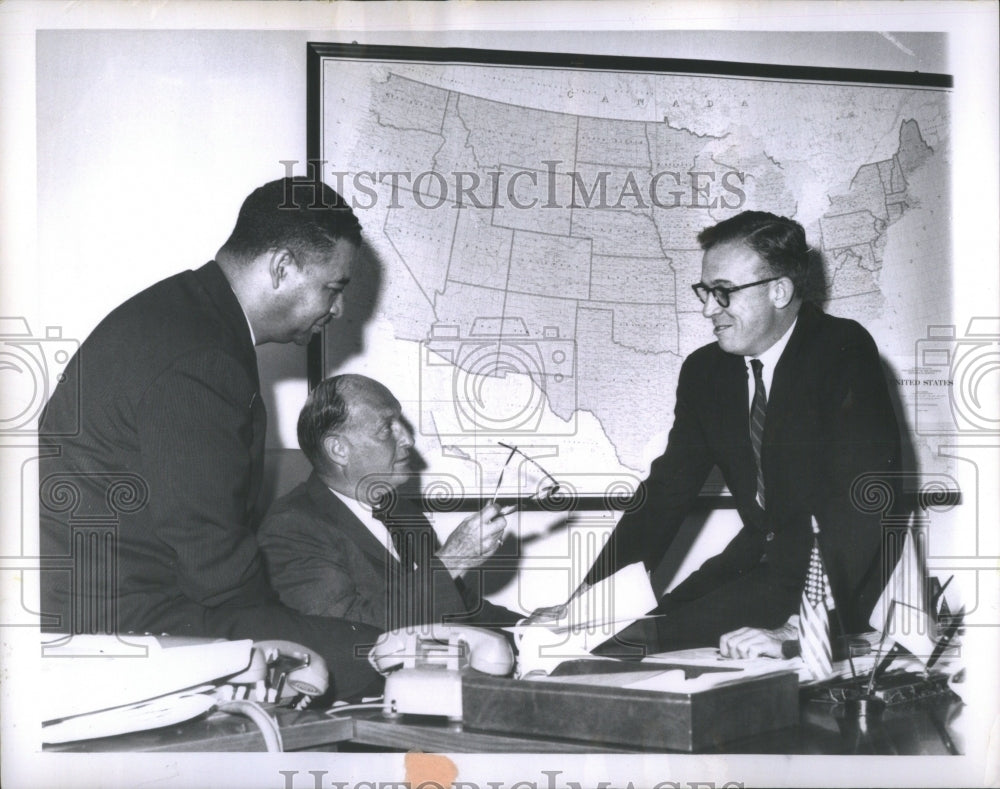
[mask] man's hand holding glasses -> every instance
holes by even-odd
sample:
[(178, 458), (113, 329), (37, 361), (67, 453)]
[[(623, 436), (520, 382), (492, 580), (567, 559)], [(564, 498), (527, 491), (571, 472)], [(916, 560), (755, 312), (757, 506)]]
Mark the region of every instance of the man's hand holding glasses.
[(509, 452), (501, 470), (491, 499), (481, 511), (463, 520), (445, 541), (438, 553), (438, 557), (449, 571), (453, 578), (459, 578), (467, 571), (485, 563), (501, 547), (507, 523), (506, 516), (518, 509), (516, 504), (501, 507), (496, 500), (501, 488), (505, 471), (516, 454), (522, 458), (543, 476), (536, 492), (529, 499), (545, 499), (552, 496), (559, 488), (559, 484), (539, 463), (515, 446), (497, 442)]
[(481, 565), (497, 551), (503, 542), (503, 537), (507, 524), (504, 511), (494, 502), (490, 502), (479, 512), (463, 520), (459, 525), (447, 538), (438, 553), (438, 557), (449, 571), (453, 578), (459, 578), (467, 571)]

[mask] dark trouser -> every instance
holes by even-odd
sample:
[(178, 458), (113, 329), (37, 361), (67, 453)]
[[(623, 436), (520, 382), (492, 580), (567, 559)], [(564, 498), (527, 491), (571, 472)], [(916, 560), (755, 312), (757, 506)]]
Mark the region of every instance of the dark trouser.
[[(323, 657), (329, 670), (331, 690), (336, 699), (351, 699), (380, 692), (381, 679), (368, 662), (367, 653), (380, 634), (380, 629), (365, 624), (334, 618), (302, 614), (276, 602), (272, 594), (265, 589), (256, 598), (241, 605), (202, 606), (190, 600), (165, 597), (152, 606), (148, 596), (136, 595), (116, 601), (118, 627), (113, 629), (126, 641), (128, 632), (212, 638), (291, 641), (308, 647)], [(89, 598), (71, 599), (65, 587), (57, 588), (43, 586), (43, 631), (65, 633), (109, 633), (111, 628), (94, 626), (83, 617), (82, 626), (74, 626), (73, 602), (80, 607), (93, 606)]]
[(700, 647), (718, 647), (721, 635), (743, 627), (776, 628), (785, 623), (790, 615), (797, 612), (800, 594), (800, 589), (776, 583), (766, 568), (759, 567), (696, 596), (687, 595), (684, 584), (662, 598), (652, 613), (657, 618), (639, 620), (599, 647), (594, 653), (606, 656), (640, 658), (646, 654)]
[(308, 647), (323, 656), (329, 671), (333, 699), (355, 699), (371, 691), (380, 692), (381, 679), (367, 661), (367, 653), (381, 631), (366, 624), (328, 617), (300, 614), (281, 605), (265, 605), (205, 612), (204, 631), (212, 635), (223, 633), (229, 639), (249, 638), (255, 640), (288, 640)]

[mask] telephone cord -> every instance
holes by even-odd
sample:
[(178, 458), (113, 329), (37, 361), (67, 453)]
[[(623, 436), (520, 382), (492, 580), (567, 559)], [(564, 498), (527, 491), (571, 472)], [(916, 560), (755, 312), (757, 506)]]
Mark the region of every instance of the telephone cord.
[(246, 700), (231, 700), (219, 704), (218, 709), (227, 713), (242, 715), (248, 718), (258, 726), (264, 739), (267, 752), (283, 752), (283, 744), (280, 729), (277, 723), (258, 702)]

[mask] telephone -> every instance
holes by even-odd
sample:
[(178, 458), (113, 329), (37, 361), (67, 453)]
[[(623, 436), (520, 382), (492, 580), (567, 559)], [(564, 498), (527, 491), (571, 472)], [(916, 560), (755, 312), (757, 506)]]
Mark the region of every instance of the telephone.
[(497, 676), (509, 675), (514, 667), (514, 656), (508, 640), (501, 634), (481, 628), (433, 624), (391, 631), (381, 635), (369, 654), (370, 664), (386, 678), (383, 700), (383, 714), (391, 718), (404, 714), (443, 715), (455, 723), (462, 720), (461, 671), (467, 668)]
[(43, 743), (56, 743), (107, 736), (177, 723), (233, 702), (246, 705), (248, 701), (235, 701), (237, 695), (257, 695), (257, 701), (279, 702), (290, 697), (323, 695), (329, 680), (324, 658), (303, 646), (285, 640), (258, 641), (128, 634), (116, 635), (44, 635), (42, 646), (40, 707)]
[(249, 668), (226, 680), (227, 684), (238, 685), (248, 685), (265, 688), (273, 697), (266, 700), (278, 702), (297, 695), (312, 697), (323, 695), (328, 687), (329, 675), (325, 660), (317, 653), (305, 646), (285, 640), (266, 640), (254, 642)]

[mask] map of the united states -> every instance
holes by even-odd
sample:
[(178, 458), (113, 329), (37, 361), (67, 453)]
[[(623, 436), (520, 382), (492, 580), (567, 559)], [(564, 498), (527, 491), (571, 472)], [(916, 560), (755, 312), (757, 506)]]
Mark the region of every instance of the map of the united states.
[(420, 346), (409, 374), (420, 376), (420, 429), (446, 445), (474, 445), (493, 433), (558, 446), (563, 456), (605, 442), (622, 468), (640, 472), (659, 450), (671, 421), (677, 372), (685, 355), (713, 338), (689, 285), (701, 279), (697, 231), (739, 211), (756, 208), (790, 216), (802, 222), (824, 268), (827, 311), (859, 320), (874, 333), (890, 367), (902, 373), (929, 322), (947, 322), (950, 302), (947, 251), (947, 94), (943, 91), (639, 73), (420, 64), (339, 62), (326, 80), (324, 139), (328, 178), (356, 203), (369, 241), (385, 271), (379, 318), (391, 327), (392, 341)]

